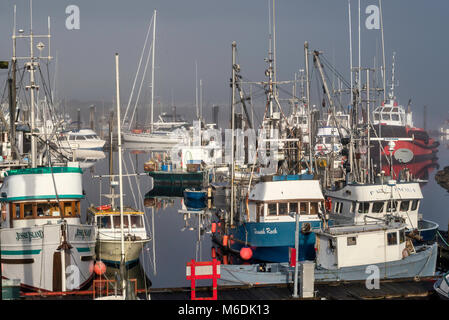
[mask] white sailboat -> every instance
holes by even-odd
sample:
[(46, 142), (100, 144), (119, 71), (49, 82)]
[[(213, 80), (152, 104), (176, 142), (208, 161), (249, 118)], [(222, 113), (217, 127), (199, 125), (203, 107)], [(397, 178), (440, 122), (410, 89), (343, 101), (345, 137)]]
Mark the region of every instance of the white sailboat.
[[(178, 125), (167, 127), (166, 123), (161, 122), (159, 127), (154, 121), (154, 101), (155, 83), (154, 79), (155, 59), (156, 22), (156, 9), (153, 16), (153, 37), (151, 47), (152, 68), (151, 81), (151, 100), (150, 113), (151, 117), (150, 122), (150, 130), (144, 130), (137, 129), (131, 130), (130, 126), (128, 130), (122, 133), (123, 140), (126, 142), (132, 142), (145, 143), (158, 144), (158, 143), (174, 145), (185, 142), (185, 140), (188, 136), (187, 131), (181, 127), (180, 129)], [(143, 74), (142, 79), (145, 77), (146, 67)], [(126, 118), (128, 107), (125, 114)], [(142, 56), (143, 58), (144, 51), (143, 50)], [(146, 46), (146, 41), (145, 43), (144, 50)], [(130, 99), (131, 101), (132, 93)], [(140, 63), (139, 68), (140, 70)]]

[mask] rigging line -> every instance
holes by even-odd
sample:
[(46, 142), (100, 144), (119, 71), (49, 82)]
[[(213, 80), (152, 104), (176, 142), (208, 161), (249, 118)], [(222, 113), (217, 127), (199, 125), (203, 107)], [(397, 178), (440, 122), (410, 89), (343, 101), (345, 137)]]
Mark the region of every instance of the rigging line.
[(147, 32), (146, 37), (139, 62), (137, 71), (134, 80), (131, 92), (126, 110), (122, 121), (122, 124), (123, 126), (128, 112), (128, 110), (131, 104), (132, 97), (134, 92), (135, 86), (140, 69), (145, 50), (148, 40), (149, 35), (154, 18), (154, 15), (153, 15), (150, 21), (149, 27)]
[[(136, 99), (135, 104), (131, 118), (129, 122), (129, 125), (128, 130), (132, 129), (131, 128), (132, 123), (136, 110), (138, 102), (140, 98), (141, 91), (143, 83), (145, 79), (146, 73), (151, 55), (149, 54), (148, 54), (144, 70), (141, 80), (140, 86), (139, 88), (138, 95)], [(153, 45), (152, 43), (149, 50), (151, 50)], [(153, 87), (154, 84), (152, 82), (151, 86)]]
[(326, 59), (324, 55), (320, 55), (320, 56), (322, 59), (323, 65), (324, 65), (332, 71), (347, 87), (348, 88), (350, 88), (350, 84), (338, 70)]
[[(136, 182), (137, 190), (139, 197), (138, 196), (139, 202), (138, 204), (136, 200), (136, 205), (138, 208), (140, 210), (144, 212), (144, 203), (142, 197), (142, 193), (140, 189), (140, 180), (138, 175), (136, 175), (135, 178)], [(137, 173), (134, 166), (133, 162), (131, 158), (131, 154), (129, 152), (128, 154), (131, 164), (131, 168), (133, 172)]]

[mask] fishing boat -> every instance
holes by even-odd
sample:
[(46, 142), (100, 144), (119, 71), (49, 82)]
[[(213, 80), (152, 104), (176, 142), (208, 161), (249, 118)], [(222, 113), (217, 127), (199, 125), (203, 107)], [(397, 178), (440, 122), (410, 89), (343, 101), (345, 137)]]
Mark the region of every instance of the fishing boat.
[[(96, 246), (96, 254), (98, 259), (102, 261), (107, 265), (119, 267), (121, 259), (120, 249), (121, 243), (121, 229), (120, 210), (109, 205), (104, 205), (97, 207), (92, 206), (88, 208), (88, 219), (95, 223), (97, 239)], [(138, 263), (140, 253), (145, 245), (151, 240), (147, 233), (144, 218), (144, 212), (138, 210), (131, 207), (124, 207), (123, 214), (123, 219), (125, 254), (125, 263), (128, 268)]]
[[(82, 184), (82, 170), (77, 163), (69, 162), (66, 167), (43, 167), (19, 169), (6, 171), (4, 180), (0, 190), (2, 207), (5, 214), (0, 232), (1, 240), (1, 250), (3, 271), (2, 276), (8, 279), (19, 279), (22, 286), (33, 290), (56, 291), (76, 290), (85, 286), (92, 279), (93, 271), (93, 262), (95, 258), (95, 227), (80, 222), (80, 200), (84, 198)], [(66, 279), (66, 271), (69, 267), (78, 277), (71, 282)]]
[(446, 272), (442, 277), (435, 282), (434, 286), (434, 290), (438, 293), (441, 298), (445, 300), (449, 300), (449, 272)]
[[(51, 141), (46, 133), (40, 133), (36, 124), (39, 113), (44, 114), (49, 110), (38, 110), (36, 90), (47, 86), (45, 79), (36, 77), (36, 71), (40, 69), (40, 60), (51, 60), (50, 47), (50, 19), (48, 19), (48, 35), (34, 35), (31, 24), (29, 36), (21, 32), (16, 37), (16, 24), (13, 29), (13, 43), (12, 74), (14, 79), (18, 62), (25, 60), (24, 69), (29, 75), (29, 83), (24, 101), (29, 101), (29, 115), (24, 121), (29, 121), (30, 141), (30, 153), (24, 154), (19, 140), (11, 145), (17, 148), (15, 158), (27, 158), (26, 162), (20, 161), (23, 166), (17, 169), (5, 168), (1, 174), (3, 179), (0, 191), (0, 199), (2, 210), (0, 234), (1, 250), (2, 277), (9, 279), (19, 279), (21, 286), (29, 289), (43, 291), (68, 291), (81, 289), (90, 282), (93, 274), (93, 262), (95, 258), (95, 230), (93, 226), (81, 223), (80, 212), (80, 202), (84, 197), (82, 181), (82, 170), (77, 162), (72, 162), (53, 164), (49, 145)], [(23, 38), (30, 42), (30, 54), (26, 57), (16, 57), (16, 38)], [(35, 40), (48, 41), (48, 53), (43, 51), (46, 46), (43, 42), (38, 42), (39, 58), (34, 57)], [(12, 142), (15, 138), (16, 123), (12, 120), (8, 134)], [(13, 106), (19, 98), (13, 92), (10, 96)], [(55, 127), (47, 121), (44, 127), (49, 129)], [(30, 21), (32, 21), (32, 1), (30, 1)], [(41, 136), (46, 143), (45, 145), (38, 143)], [(48, 102), (48, 91), (43, 89)], [(46, 103), (40, 107), (49, 107)], [(15, 119), (14, 113), (10, 118)], [(14, 22), (16, 18), (14, 9)], [(14, 88), (16, 84), (12, 81)]]
[[(381, 223), (334, 227), (314, 231), (317, 237), (316, 246), (316, 259), (309, 261), (315, 263), (314, 274), (315, 282), (365, 281), (375, 272), (378, 280), (405, 279), (413, 279), (433, 276), (435, 272), (437, 253), (437, 244), (414, 247), (410, 239), (407, 239), (405, 231), (406, 226), (400, 221)], [(294, 268), (288, 263), (260, 263), (248, 265), (221, 265), (221, 277), (218, 281), (219, 285), (243, 285), (284, 284), (294, 282)]]
[[(429, 136), (429, 134), (423, 128), (415, 127), (413, 123), (412, 112), (410, 109), (410, 101), (406, 111), (405, 108), (396, 101), (396, 97), (394, 93), (395, 84), (394, 59), (393, 54), (392, 78), (392, 82), (388, 98), (373, 110), (373, 131), (372, 136), (383, 138), (372, 150), (371, 155), (374, 163), (378, 163), (380, 168), (385, 171), (386, 175), (393, 175), (389, 172), (393, 169), (394, 175), (398, 175), (399, 171), (406, 165), (411, 165), (435, 159), (438, 151), (439, 142)], [(390, 152), (388, 142), (392, 140), (396, 140), (396, 148), (392, 154), (393, 167), (387, 163), (382, 162), (384, 155), (390, 157)], [(411, 173), (416, 176), (418, 170), (415, 172), (415, 168), (411, 167), (409, 168), (414, 169)]]
[(299, 215), (299, 227), (301, 231), (299, 237), (299, 260), (309, 260), (314, 259), (315, 255), (314, 245), (315, 241), (315, 235), (312, 231), (321, 227), (321, 221), (320, 217), (324, 212), (324, 197), (318, 180), (313, 180), (311, 175), (292, 175), (290, 176), (279, 176), (267, 177), (263, 179), (272, 181), (259, 181), (251, 189), (247, 199), (242, 202), (233, 226), (225, 228), (225, 220), (221, 224), (222, 228), (218, 228), (217, 232), (213, 234), (213, 239), (235, 253), (239, 253), (242, 248), (250, 248), (252, 259), (270, 262), (284, 262), (289, 261), (289, 249), (295, 246), (296, 213)]

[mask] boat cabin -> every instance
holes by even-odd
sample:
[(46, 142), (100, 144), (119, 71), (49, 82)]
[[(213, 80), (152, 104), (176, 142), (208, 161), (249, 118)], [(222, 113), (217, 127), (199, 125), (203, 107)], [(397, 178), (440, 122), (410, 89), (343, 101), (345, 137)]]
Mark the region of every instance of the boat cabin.
[(316, 220), (323, 211), (324, 199), (318, 180), (299, 180), (299, 176), (291, 176), (297, 180), (270, 181), (260, 182), (255, 185), (250, 192), (248, 199), (248, 214), (246, 218), (249, 222), (286, 222), (295, 221), (295, 217), (291, 217), (290, 213), (299, 213), (302, 220)]
[[(80, 201), (84, 196), (82, 190), (82, 171), (79, 167), (79, 163), (69, 163), (68, 167), (55, 167), (51, 168), (45, 167), (19, 169), (7, 171), (7, 175), (0, 190), (0, 200), (2, 203), (2, 211), (6, 213), (4, 219), (6, 223), (10, 228), (21, 227), (29, 227), (51, 223), (58, 223), (61, 219), (65, 219), (70, 223), (80, 223)], [(55, 194), (55, 184), (59, 194)]]
[(397, 104), (397, 102), (391, 99), (386, 102), (388, 103), (383, 103), (379, 106), (373, 111), (373, 125), (379, 124), (383, 124), (395, 126), (406, 126), (413, 127), (412, 119), (412, 115), (411, 111), (406, 112), (403, 106)]
[(384, 218), (387, 215), (396, 215), (404, 218), (408, 228), (413, 229), (418, 227), (419, 207), (422, 196), (421, 190), (418, 183), (398, 183), (393, 186), (382, 184), (350, 184), (339, 190), (335, 191), (327, 191), (326, 196), (330, 210), (329, 218), (340, 224), (362, 224), (377, 221)]
[(316, 259), (317, 267), (331, 270), (335, 270), (346, 267), (351, 267), (383, 263), (401, 260), (414, 250), (406, 251), (406, 246), (413, 248), (410, 241), (407, 246), (405, 232), (406, 226), (400, 223), (391, 223), (390, 225), (384, 224), (374, 224), (368, 225), (337, 227), (332, 227), (327, 230), (323, 230), (314, 231), (316, 235), (316, 240), (315, 245), (317, 254)]
[[(112, 209), (110, 205), (109, 206), (93, 207), (88, 208), (88, 224), (95, 224), (100, 237), (107, 240), (111, 240), (121, 236), (121, 222), (120, 211), (118, 208)], [(133, 208), (125, 207), (123, 214), (123, 226), (125, 235), (129, 234), (139, 236), (142, 238), (147, 238), (144, 217), (144, 213)]]

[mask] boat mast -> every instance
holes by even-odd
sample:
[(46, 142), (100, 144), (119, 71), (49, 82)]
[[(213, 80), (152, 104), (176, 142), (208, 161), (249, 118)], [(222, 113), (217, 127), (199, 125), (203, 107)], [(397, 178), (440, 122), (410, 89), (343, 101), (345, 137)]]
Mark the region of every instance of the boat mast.
[(309, 147), (309, 157), (310, 167), (313, 172), (313, 154), (312, 149), (313, 151), (312, 130), (312, 121), (310, 103), (310, 93), (309, 72), (309, 58), (308, 43), (307, 40), (304, 44), (305, 63), (306, 75), (306, 95), (307, 103), (308, 121), (308, 125)]
[(383, 20), (382, 13), (382, 2), (383, 1), (379, 0), (380, 21), (381, 34), (382, 44), (382, 48), (383, 68), (382, 72), (383, 82), (383, 90), (384, 102), (386, 99), (386, 66), (385, 59), (384, 40)]
[(235, 81), (235, 77), (236, 59), (235, 55), (236, 51), (236, 43), (234, 40), (232, 43), (232, 87), (231, 110), (231, 199), (230, 216), (230, 220), (231, 227), (233, 226), (234, 214), (234, 203), (235, 199), (234, 184), (235, 167), (234, 156), (234, 144), (235, 144), (234, 140), (235, 118), (235, 86), (236, 88)]
[(122, 284), (122, 294), (124, 299), (126, 296), (126, 285), (124, 268), (125, 264), (124, 234), (124, 230), (123, 226), (124, 224), (123, 209), (123, 198), (122, 159), (121, 157), (122, 153), (121, 139), (120, 108), (120, 100), (119, 77), (119, 56), (117, 52), (115, 56), (116, 72), (116, 92), (117, 114), (117, 138), (118, 144), (119, 180), (120, 202), (120, 212), (121, 234), (121, 254), (120, 269)]
[(152, 65), (151, 86), (152, 87), (151, 94), (151, 128), (150, 126), (151, 132), (153, 132), (154, 126), (153, 124), (154, 120), (154, 91), (155, 85), (154, 81), (155, 65), (155, 48), (156, 28), (156, 10), (154, 10), (154, 21), (153, 30), (152, 51)]
[(35, 129), (35, 107), (34, 102), (35, 104), (34, 90), (38, 87), (35, 85), (34, 70), (35, 65), (34, 58), (34, 45), (33, 32), (32, 9), (32, 0), (30, 0), (30, 33), (29, 37), (30, 39), (30, 60), (29, 64), (30, 78), (30, 100), (31, 104), (30, 108), (31, 108), (30, 112), (31, 122), (31, 152), (32, 168), (36, 168), (36, 153), (37, 145), (36, 136), (34, 135)]

